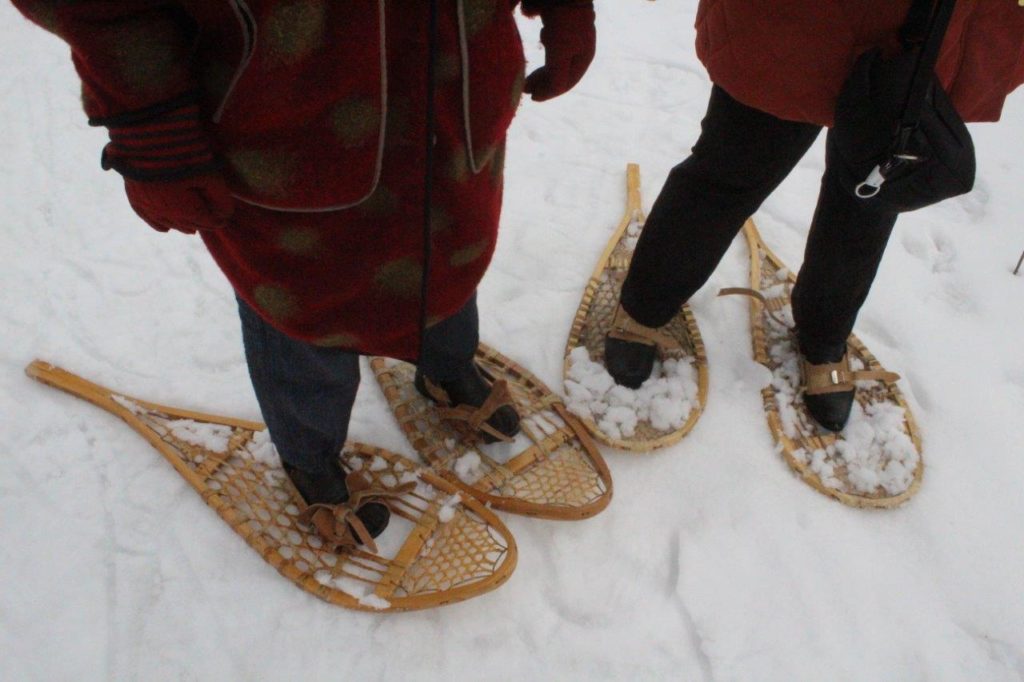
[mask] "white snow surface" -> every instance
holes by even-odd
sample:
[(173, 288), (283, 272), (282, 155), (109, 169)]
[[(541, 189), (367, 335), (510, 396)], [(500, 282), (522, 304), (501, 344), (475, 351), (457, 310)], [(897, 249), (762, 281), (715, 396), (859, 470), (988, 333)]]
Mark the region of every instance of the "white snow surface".
[[(710, 398), (697, 428), (682, 442), (650, 456), (603, 450), (615, 479), (615, 500), (593, 520), (569, 523), (502, 515), (519, 542), (519, 569), (505, 585), (486, 596), (433, 611), (382, 615), (345, 612), (297, 589), (247, 547), (150, 446), (112, 415), (26, 378), (22, 368), (38, 356), (134, 397), (259, 420), (241, 350), (239, 324), (230, 288), (196, 237), (152, 232), (129, 209), (118, 177), (97, 168), (105, 133), (85, 125), (67, 47), (0, 2), (0, 205), (5, 224), (0, 233), (0, 443), (0, 679), (7, 680), (610, 680), (1021, 680), (1024, 676), (1024, 450), (1019, 429), (1024, 406), (1024, 277), (1010, 274), (1024, 246), (1024, 94), (1011, 96), (1000, 124), (972, 125), (980, 166), (972, 194), (901, 218), (856, 330), (884, 365), (898, 373), (924, 437), (925, 476), (920, 494), (898, 511), (870, 512), (847, 508), (801, 484), (774, 450), (758, 394), (765, 372), (751, 358), (747, 300), (715, 300), (717, 288), (748, 283), (746, 246), (738, 239), (693, 305), (710, 356)], [(548, 104), (524, 103), (510, 133), (503, 227), (495, 260), (480, 290), (482, 335), (554, 388), (560, 387), (565, 339), (589, 274), (623, 211), (625, 163), (640, 162), (648, 209), (670, 168), (685, 157), (697, 136), (711, 86), (692, 49), (696, 1), (597, 0), (599, 54), (577, 90)], [(799, 265), (823, 165), (821, 140), (755, 216), (769, 245), (794, 269)], [(352, 424), (352, 438), (412, 453), (367, 372)], [(537, 22), (520, 22), (532, 67), (542, 62)]]

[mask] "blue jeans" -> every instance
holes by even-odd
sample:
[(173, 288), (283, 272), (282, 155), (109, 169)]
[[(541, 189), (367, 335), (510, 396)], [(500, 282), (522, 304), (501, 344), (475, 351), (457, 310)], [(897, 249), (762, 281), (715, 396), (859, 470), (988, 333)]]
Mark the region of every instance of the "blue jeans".
[[(283, 462), (314, 474), (326, 471), (336, 459), (346, 440), (350, 418), (360, 380), (359, 354), (336, 348), (319, 347), (287, 336), (270, 325), (245, 303), (238, 299), (243, 342), (250, 375), (260, 409), (273, 441)], [(424, 341), (424, 352), (420, 367), (427, 376), (438, 382), (451, 377), (456, 369), (472, 361), (478, 342), (478, 313), (475, 294), (459, 312), (428, 329)]]

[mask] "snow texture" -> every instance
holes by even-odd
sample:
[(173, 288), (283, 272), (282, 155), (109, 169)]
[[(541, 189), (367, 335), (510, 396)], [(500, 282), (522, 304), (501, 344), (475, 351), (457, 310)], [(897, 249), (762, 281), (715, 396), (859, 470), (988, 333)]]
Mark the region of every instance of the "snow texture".
[(202, 423), (187, 419), (177, 419), (167, 423), (170, 433), (175, 437), (189, 444), (201, 447), (215, 453), (227, 453), (229, 440), (232, 434), (232, 429), (227, 426), (216, 424)]
[[(797, 456), (815, 473), (826, 487), (846, 493), (875, 493), (880, 485), (889, 495), (895, 496), (904, 492), (911, 486), (920, 457), (905, 427), (905, 411), (898, 405), (886, 402), (871, 403), (866, 408), (855, 402), (847, 424), (834, 444), (810, 453), (801, 450)], [(777, 366), (772, 373), (771, 382), (784, 433), (790, 438), (795, 438), (799, 432), (814, 433), (820, 430), (802, 408), (800, 360), (791, 331), (792, 311), (788, 305), (776, 313), (785, 324), (765, 316), (767, 352)], [(836, 467), (845, 467), (851, 487), (845, 485), (835, 474)], [(866, 369), (860, 359), (851, 356), (850, 367), (855, 371)], [(771, 299), (780, 295), (779, 284), (766, 289), (766, 296)], [(865, 390), (875, 384), (869, 381), (857, 381), (858, 390)]]
[[(800, 483), (774, 449), (760, 402), (765, 370), (752, 360), (747, 300), (715, 299), (718, 288), (748, 284), (747, 249), (738, 239), (693, 304), (709, 356), (710, 394), (699, 425), (684, 441), (648, 456), (603, 449), (615, 479), (615, 500), (605, 512), (588, 521), (556, 523), (502, 514), (519, 544), (518, 570), (505, 585), (483, 597), (428, 612), (382, 615), (346, 612), (295, 588), (237, 537), (152, 447), (117, 418), (27, 378), (22, 369), (37, 356), (140, 399), (260, 421), (244, 362), (236, 306), (230, 289), (196, 237), (153, 232), (132, 214), (119, 177), (97, 167), (105, 132), (86, 126), (67, 45), (23, 20), (10, 3), (0, 2), (0, 203), (0, 430), (0, 680), (178, 680), (643, 680), (1019, 682), (1024, 676), (1024, 511), (1021, 415), (1024, 411), (1024, 277), (1011, 274), (1024, 245), (1024, 93), (1010, 96), (1000, 124), (971, 125), (980, 164), (974, 192), (900, 218), (856, 331), (883, 364), (905, 377), (901, 385), (923, 432), (926, 469), (921, 493), (898, 511), (870, 512), (847, 508)], [(480, 289), (482, 337), (556, 389), (561, 386), (564, 344), (586, 282), (623, 211), (625, 163), (641, 163), (645, 209), (696, 140), (711, 86), (693, 51), (696, 0), (597, 0), (599, 54), (575, 91), (548, 103), (524, 102), (509, 134), (503, 225), (493, 264)], [(755, 216), (766, 241), (793, 268), (799, 265), (823, 167), (823, 137)], [(350, 432), (353, 439), (412, 454), (378, 390), (368, 378), (363, 382)], [(522, 21), (531, 69), (543, 62), (538, 22)]]
[(646, 422), (659, 431), (673, 431), (683, 427), (697, 401), (698, 393), (697, 372), (693, 359), (656, 361), (652, 375), (637, 389), (631, 389), (617, 384), (602, 364), (591, 359), (587, 348), (580, 346), (570, 352), (568, 378), (565, 383), (567, 408), (576, 415), (594, 422), (609, 437), (617, 440), (632, 438), (639, 422)]
[(449, 523), (455, 516), (456, 510), (462, 499), (460, 494), (456, 493), (446, 499), (438, 511), (438, 518), (441, 523)]
[(456, 460), (453, 467), (454, 471), (460, 480), (471, 485), (477, 482), (486, 472), (479, 454), (470, 450)]
[(145, 413), (145, 409), (136, 402), (123, 396), (114, 394), (110, 398), (117, 404), (129, 411), (132, 415), (137, 415)]

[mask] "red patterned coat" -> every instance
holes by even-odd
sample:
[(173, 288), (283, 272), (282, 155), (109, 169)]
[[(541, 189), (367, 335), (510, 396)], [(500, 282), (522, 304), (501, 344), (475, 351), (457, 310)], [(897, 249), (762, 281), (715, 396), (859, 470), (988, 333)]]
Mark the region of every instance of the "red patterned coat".
[[(898, 49), (897, 33), (909, 10), (912, 0), (701, 0), (697, 15), (697, 51), (713, 81), (739, 101), (783, 119), (831, 125), (837, 95), (857, 56), (875, 45), (892, 50)], [(1005, 97), (1024, 81), (1024, 7), (1015, 0), (971, 0), (957, 4), (936, 70), (962, 117), (969, 121), (998, 121)]]
[[(209, 250), (240, 296), (279, 330), (314, 343), (402, 357), (415, 355), (421, 271), (428, 3), (418, 0), (78, 0), (13, 0), (26, 16), (68, 41), (83, 85), (83, 103), (90, 118), (103, 119), (146, 108), (190, 90), (198, 90), (206, 128), (238, 205), (229, 227), (202, 233)], [(493, 254), (501, 204), (504, 139), (522, 90), (524, 58), (512, 11), (519, 0), (441, 0), (440, 53), (437, 71), (437, 169), (432, 215), (433, 249), (429, 313), (436, 320), (456, 312), (475, 290)]]

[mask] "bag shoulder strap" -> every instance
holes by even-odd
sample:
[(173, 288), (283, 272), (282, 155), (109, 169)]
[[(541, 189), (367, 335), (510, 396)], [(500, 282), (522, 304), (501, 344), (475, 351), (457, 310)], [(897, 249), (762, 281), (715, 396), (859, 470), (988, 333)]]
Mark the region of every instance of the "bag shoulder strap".
[(901, 132), (916, 128), (930, 87), (933, 81), (935, 65), (956, 4), (956, 0), (915, 0), (901, 30), (900, 37), (906, 49), (917, 51), (918, 57), (909, 89), (900, 124)]
[(934, 12), (936, 0), (913, 0), (911, 6), (900, 30), (899, 37), (901, 43), (907, 51), (921, 46), (927, 38), (932, 16)]

